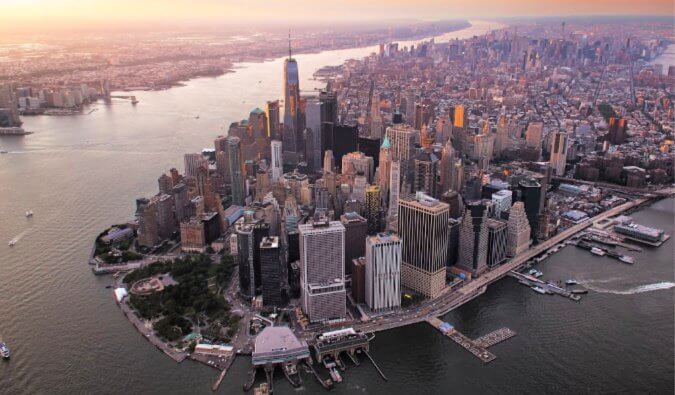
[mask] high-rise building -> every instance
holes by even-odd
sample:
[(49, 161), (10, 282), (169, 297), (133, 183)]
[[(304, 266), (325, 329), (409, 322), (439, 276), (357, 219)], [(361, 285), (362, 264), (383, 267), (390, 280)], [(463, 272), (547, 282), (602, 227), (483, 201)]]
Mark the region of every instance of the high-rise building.
[(323, 107), (324, 104), (316, 97), (308, 97), (306, 104), (306, 120), (305, 124), (307, 129), (311, 132), (311, 141), (306, 142), (308, 147), (311, 147), (311, 153), (309, 148), (307, 148), (306, 161), (312, 172), (322, 169), (322, 156), (321, 151), (322, 143), (321, 139), (322, 135), (322, 116), (324, 112)]
[(227, 151), (229, 159), (230, 177), (232, 184), (232, 203), (236, 205), (243, 206), (245, 205), (245, 174), (243, 157), (241, 147), (241, 143), (239, 138), (235, 136), (227, 138)]
[(541, 156), (542, 145), (543, 133), (543, 122), (533, 122), (528, 125), (526, 133), (526, 143), (528, 147), (535, 149), (539, 157)]
[(371, 185), (366, 188), (364, 213), (368, 224), (368, 234), (373, 234), (379, 232), (381, 228), (380, 219), (380, 215), (381, 211), (380, 206), (381, 199), (379, 186), (375, 185)]
[(507, 228), (507, 254), (510, 258), (520, 254), (528, 249), (530, 244), (530, 233), (531, 231), (523, 202), (515, 202), (510, 210)]
[(396, 309), (400, 307), (401, 303), (401, 278), (402, 244), (400, 238), (396, 235), (385, 233), (380, 233), (366, 238), (366, 259), (365, 282), (365, 297), (367, 305), (374, 311), (382, 311)]
[(472, 276), (476, 277), (482, 274), (487, 268), (487, 260), (488, 240), (489, 232), (487, 226), (487, 212), (486, 207), (479, 202), (474, 202), (467, 205), (460, 227), (459, 246), (459, 253), (457, 266), (464, 270), (471, 272)]
[(173, 197), (174, 205), (174, 212), (175, 220), (179, 223), (188, 218), (187, 208), (188, 200), (187, 188), (183, 182), (180, 182), (173, 187), (171, 193)]
[(392, 160), (390, 169), (389, 188), (390, 193), (389, 198), (389, 211), (388, 216), (392, 216), (394, 217), (398, 215), (398, 206), (400, 186), (400, 162)]
[(448, 221), (448, 245), (447, 266), (449, 267), (455, 265), (457, 261), (459, 249), (459, 237), (460, 231), (461, 221), (457, 219), (451, 217)]
[(264, 237), (269, 237), (269, 225), (260, 220), (255, 218), (255, 213), (252, 211), (246, 211), (243, 216), (235, 223), (235, 231), (237, 235), (237, 243), (239, 274), (239, 281), (240, 293), (245, 297), (251, 299), (255, 298), (256, 290), (262, 283), (261, 275), (260, 256), (260, 245)]
[(391, 146), (391, 156), (393, 161), (398, 161), (400, 164), (400, 174), (402, 179), (410, 180), (412, 164), (415, 154), (415, 143), (416, 131), (410, 127), (402, 124), (387, 127), (386, 136), (390, 142)]
[(260, 251), (261, 279), (263, 305), (268, 306), (280, 306), (283, 304), (282, 291), (284, 283), (284, 272), (281, 257), (281, 246), (278, 237), (263, 237), (259, 247)]
[(173, 187), (173, 179), (165, 173), (164, 173), (158, 178), (158, 182), (159, 192), (162, 193), (170, 194)]
[(365, 239), (368, 233), (368, 221), (356, 212), (346, 212), (339, 218), (345, 230), (345, 266), (348, 271), (352, 260), (365, 255)]
[(172, 196), (163, 193), (151, 198), (156, 201), (157, 209), (157, 216), (158, 232), (160, 239), (166, 239), (170, 237), (176, 229), (176, 222), (174, 218), (174, 201)]
[(146, 200), (146, 198), (139, 206), (137, 210), (138, 214), (139, 229), (138, 230), (138, 242), (140, 246), (151, 248), (160, 241), (159, 230), (157, 207), (157, 203), (155, 199)]
[(512, 192), (507, 189), (503, 189), (492, 193), (491, 198), (495, 205), (495, 215), (497, 218), (501, 218), (502, 212), (508, 211), (511, 207), (512, 201)]
[(533, 179), (526, 179), (519, 182), (519, 191), (520, 198), (519, 200), (523, 202), (528, 221), (530, 225), (531, 235), (533, 237), (537, 235), (539, 215), (543, 212), (543, 208), (541, 196), (542, 192), (542, 187), (540, 183)]
[(283, 165), (282, 146), (282, 142), (278, 140), (271, 140), (271, 161), (270, 166), (272, 178), (272, 182), (274, 183), (278, 182), (283, 175)]
[(492, 268), (504, 262), (507, 257), (507, 250), (508, 238), (507, 225), (505, 222), (489, 218), (486, 221), (488, 232), (487, 267)]
[(618, 118), (612, 117), (609, 119), (608, 132), (606, 136), (606, 140), (615, 145), (623, 144), (626, 139), (627, 121), (623, 118)]
[(456, 159), (455, 151), (449, 138), (445, 143), (441, 155), (441, 159), (439, 169), (440, 183), (441, 193), (445, 193), (449, 191), (454, 185), (455, 189), (457, 186), (452, 184), (451, 182), (454, 170)]
[(422, 192), (430, 196), (437, 198), (439, 197), (439, 183), (437, 179), (438, 169), (440, 161), (439, 160), (435, 153), (430, 150), (426, 149), (418, 153), (414, 161), (413, 184), (415, 192)]
[(564, 176), (566, 164), (567, 157), (568, 137), (564, 131), (561, 130), (554, 133), (553, 138), (551, 143), (550, 160), (550, 164), (553, 169), (556, 176), (560, 177)]
[(368, 157), (362, 152), (357, 151), (355, 152), (348, 153), (342, 157), (342, 163), (341, 172), (344, 174), (356, 174), (361, 173), (365, 175), (367, 183), (372, 183), (374, 175), (374, 161), (372, 157)]
[(190, 153), (184, 155), (184, 159), (185, 173), (187, 177), (196, 177), (198, 169), (203, 166), (208, 166), (207, 162), (203, 155), (198, 153)]
[(338, 124), (338, 118), (337, 114), (338, 110), (337, 96), (335, 92), (330, 90), (322, 90), (319, 95), (319, 99), (322, 104), (323, 117), (322, 115), (323, 122), (328, 122), (334, 124)]
[(292, 159), (297, 162), (298, 155), (301, 151), (302, 138), (300, 102), (300, 93), (298, 67), (296, 60), (291, 56), (290, 39), (289, 40), (289, 56), (284, 63), (283, 85), (284, 93), (284, 116), (283, 139), (284, 157), (287, 161)]
[(365, 303), (365, 281), (366, 259), (365, 257), (359, 257), (351, 261), (351, 284), (352, 296), (355, 303)]
[(465, 113), (465, 109), (463, 105), (456, 105), (454, 108), (454, 118), (453, 126), (456, 128), (464, 128), (466, 127), (466, 123), (467, 115), (469, 115)]
[(389, 141), (386, 135), (380, 148), (379, 154), (378, 177), (377, 184), (380, 188), (381, 193), (383, 201), (386, 205), (386, 199), (389, 193), (389, 188), (391, 168), (391, 146)]
[(509, 129), (508, 122), (506, 116), (502, 114), (499, 118), (497, 125), (496, 133), (496, 137), (494, 143), (494, 156), (499, 157), (503, 151), (507, 150), (510, 146), (510, 142)]
[(329, 221), (323, 217), (315, 220), (308, 224), (299, 225), (300, 247), (301, 291), (302, 309), (311, 322), (322, 322), (346, 319), (345, 258), (345, 229), (340, 221)]
[(424, 194), (418, 192), (414, 198), (399, 200), (399, 209), (398, 220), (399, 234), (403, 241), (402, 258), (402, 285), (422, 294), (427, 297), (434, 298), (441, 293), (445, 285), (448, 233), (448, 205)]
[(180, 223), (181, 251), (189, 253), (204, 253), (206, 246), (206, 237), (203, 223), (198, 217), (193, 217)]
[(324, 154), (323, 163), (323, 169), (324, 173), (334, 173), (335, 171), (335, 161), (334, 156), (332, 150), (326, 150)]
[(269, 137), (275, 140), (280, 140), (281, 138), (280, 116), (279, 114), (280, 108), (278, 99), (274, 101), (268, 101), (266, 104), (266, 112), (267, 116)]

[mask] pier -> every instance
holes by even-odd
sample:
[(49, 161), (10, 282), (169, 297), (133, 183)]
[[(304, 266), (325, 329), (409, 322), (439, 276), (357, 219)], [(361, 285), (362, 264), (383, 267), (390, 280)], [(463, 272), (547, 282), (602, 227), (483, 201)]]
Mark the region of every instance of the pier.
[(572, 300), (577, 301), (581, 299), (581, 297), (564, 288), (561, 287), (551, 282), (544, 282), (544, 281), (529, 275), (517, 272), (518, 271), (510, 271), (508, 274), (509, 276), (517, 279), (520, 284), (526, 285), (530, 287), (538, 287), (544, 290), (548, 294), (556, 294)]
[(454, 341), (485, 363), (489, 363), (498, 357), (486, 349), (503, 341), (515, 336), (516, 332), (508, 328), (501, 328), (495, 331), (489, 333), (475, 340), (472, 340), (452, 327), (435, 317), (428, 317), (426, 320), (427, 322), (446, 336)]
[(236, 357), (236, 354), (233, 353), (225, 362), (225, 365), (215, 383), (213, 385), (211, 390), (215, 392), (218, 389), (226, 375), (231, 365)]
[(369, 353), (368, 350), (363, 349), (362, 352), (366, 355), (378, 372), (382, 378), (386, 381), (388, 381), (388, 378), (387, 378)]

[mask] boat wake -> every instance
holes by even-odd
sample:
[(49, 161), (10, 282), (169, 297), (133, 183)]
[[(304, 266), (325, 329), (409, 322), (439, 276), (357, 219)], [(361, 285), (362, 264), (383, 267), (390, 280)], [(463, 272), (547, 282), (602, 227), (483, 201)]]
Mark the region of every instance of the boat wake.
[(603, 293), (607, 293), (621, 295), (630, 295), (653, 291), (669, 289), (675, 287), (675, 283), (671, 282), (660, 282), (658, 283), (648, 284), (635, 287), (623, 290), (619, 289), (609, 289), (600, 287), (596, 287), (589, 283), (584, 284), (587, 288), (596, 292)]
[(27, 234), (28, 230), (25, 230), (18, 235), (14, 237), (11, 241), (14, 244), (18, 243), (21, 239), (23, 237)]

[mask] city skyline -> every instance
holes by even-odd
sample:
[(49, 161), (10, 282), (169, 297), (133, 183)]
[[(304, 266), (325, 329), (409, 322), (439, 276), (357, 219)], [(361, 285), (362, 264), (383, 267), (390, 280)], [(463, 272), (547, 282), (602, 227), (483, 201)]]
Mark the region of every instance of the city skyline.
[[(252, 391), (258, 394), (360, 389), (370, 394), (439, 393), (448, 387), (459, 393), (666, 392), (673, 389), (672, 235), (675, 231), (675, 63), (670, 21), (589, 23), (546, 19), (498, 23), (462, 20), (370, 26), (366, 29), (298, 30), (291, 43), (288, 31), (243, 32), (231, 40), (212, 34), (166, 34), (157, 30), (130, 40), (92, 35), (73, 43), (8, 46), (0, 56), (0, 238), (5, 238), (0, 263), (7, 280), (0, 289), (0, 358), (0, 387), (8, 393), (66, 391), (197, 393)], [(437, 1), (402, 6), (396, 0), (378, 14), (365, 5), (358, 9), (378, 19), (417, 6), (414, 17), (432, 11)], [(34, 380), (23, 380), (37, 362), (42, 364)]]

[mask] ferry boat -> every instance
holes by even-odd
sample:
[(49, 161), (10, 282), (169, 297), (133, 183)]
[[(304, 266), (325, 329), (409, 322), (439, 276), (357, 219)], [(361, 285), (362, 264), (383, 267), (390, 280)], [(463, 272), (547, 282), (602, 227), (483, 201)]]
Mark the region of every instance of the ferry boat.
[(569, 279), (564, 283), (567, 285), (577, 285), (578, 283), (578, 281), (574, 279)]
[(592, 247), (590, 251), (592, 253), (599, 256), (603, 256), (605, 255), (605, 251), (597, 247)]
[(9, 348), (5, 342), (1, 341), (0, 342), (0, 357), (1, 355), (3, 359), (9, 359), (11, 355), (11, 352)]
[(537, 286), (533, 287), (532, 286), (532, 291), (533, 290), (538, 293), (542, 294), (546, 294), (547, 293), (545, 289), (541, 287)]

